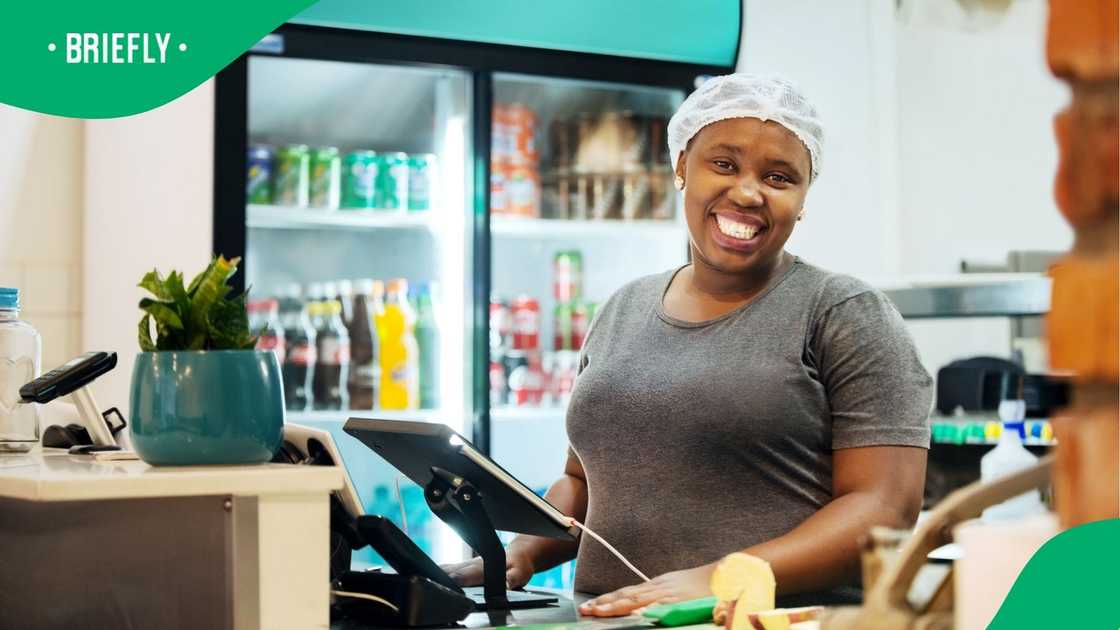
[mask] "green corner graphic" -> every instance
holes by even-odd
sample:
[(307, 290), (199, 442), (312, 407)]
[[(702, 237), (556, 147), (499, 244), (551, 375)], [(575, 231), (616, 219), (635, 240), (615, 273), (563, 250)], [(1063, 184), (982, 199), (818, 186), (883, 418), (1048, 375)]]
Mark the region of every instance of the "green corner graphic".
[(1092, 630), (1116, 630), (1120, 625), (1120, 519), (1111, 519), (1087, 524), (1063, 532), (1045, 543), (1026, 564), (990, 625), (988, 630), (1026, 630), (1036, 628)]
[(33, 111), (71, 117), (104, 118), (124, 116), (147, 111), (171, 101), (209, 79), (279, 25), (312, 4), (316, 0), (255, 0), (174, 2), (123, 0), (108, 2), (31, 2), (26, 0), (9, 3), (5, 8), (4, 34), (0, 41), (0, 58), (4, 58), (5, 80), (0, 83), (0, 102)]

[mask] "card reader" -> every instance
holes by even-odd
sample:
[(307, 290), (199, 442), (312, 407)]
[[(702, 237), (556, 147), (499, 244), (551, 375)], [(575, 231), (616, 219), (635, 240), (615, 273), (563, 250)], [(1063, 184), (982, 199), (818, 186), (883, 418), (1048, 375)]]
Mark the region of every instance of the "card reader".
[[(100, 376), (113, 369), (117, 362), (116, 353), (88, 352), (77, 357), (63, 365), (46, 373), (21, 387), (19, 392), (23, 402), (44, 404), (70, 393), (76, 405), (81, 419), (94, 445), (81, 448), (82, 452), (119, 449), (105, 415), (101, 411), (87, 386)], [(124, 421), (117, 411), (116, 416), (120, 421), (119, 427), (123, 429)], [(111, 414), (115, 408), (106, 413)]]

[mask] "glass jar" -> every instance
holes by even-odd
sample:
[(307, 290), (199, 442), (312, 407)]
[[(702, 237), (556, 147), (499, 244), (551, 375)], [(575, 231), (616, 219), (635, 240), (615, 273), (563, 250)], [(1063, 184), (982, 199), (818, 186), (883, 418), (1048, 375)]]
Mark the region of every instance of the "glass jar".
[(0, 287), (0, 452), (26, 452), (39, 441), (38, 408), (37, 404), (23, 404), (19, 392), (20, 387), (38, 377), (40, 372), (41, 350), (41, 336), (31, 325), (19, 319), (19, 289)]

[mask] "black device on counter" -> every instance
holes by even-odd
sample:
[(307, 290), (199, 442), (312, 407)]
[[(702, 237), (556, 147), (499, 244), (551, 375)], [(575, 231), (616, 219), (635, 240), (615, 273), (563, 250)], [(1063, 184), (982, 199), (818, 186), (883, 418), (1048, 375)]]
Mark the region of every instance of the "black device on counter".
[(460, 592), (454, 591), (420, 576), (381, 573), (377, 571), (348, 571), (333, 584), (337, 608), (345, 616), (376, 627), (429, 627), (454, 626), (475, 610), (474, 603)]
[(117, 365), (117, 353), (95, 352), (88, 352), (73, 359), (63, 365), (48, 372), (21, 387), (19, 393), (23, 401), (44, 404), (62, 396), (67, 395), (90, 383), (100, 376), (110, 371)]
[[(389, 519), (375, 515), (366, 515), (358, 519), (358, 533), (398, 574), (408, 576), (421, 576), (454, 592), (464, 595), (472, 601), (474, 610), (487, 610), (484, 587), (461, 587), (401, 530)], [(524, 590), (506, 591), (510, 609), (531, 608), (559, 602), (555, 595)]]
[[(474, 600), (480, 610), (494, 611), (545, 606), (557, 602), (558, 598), (552, 594), (505, 590), (506, 557), (496, 531), (500, 530), (568, 540), (576, 539), (576, 529), (562, 513), (472, 446), (467, 440), (445, 425), (437, 423), (374, 419), (350, 418), (343, 430), (358, 439), (423, 488), (426, 501), (435, 514), (450, 525), (483, 559), (484, 585), (481, 592), (463, 591)], [(460, 589), (442, 570), (388, 520), (365, 516), (357, 522), (360, 535), (400, 573), (422, 576), (441, 586)]]
[(1027, 416), (1037, 418), (1048, 417), (1054, 409), (1068, 405), (1068, 383), (1061, 378), (1039, 374), (1027, 374), (1021, 366), (1005, 359), (990, 357), (975, 357), (951, 362), (937, 371), (936, 409), (943, 415), (951, 415), (957, 407), (969, 412), (997, 410), (1003, 394), (1003, 384), (1006, 377), (1020, 377), (1022, 381), (1022, 396), (1026, 404)]
[(70, 448), (72, 453), (83, 454), (98, 451), (121, 450), (114, 437), (128, 424), (116, 407), (101, 412), (87, 386), (102, 375), (112, 370), (117, 364), (117, 353), (93, 351), (85, 353), (25, 384), (19, 390), (22, 402), (45, 404), (65, 395), (72, 395), (81, 420), (86, 425), (71, 424), (64, 427), (53, 425), (46, 428), (43, 435), (43, 446), (58, 448)]

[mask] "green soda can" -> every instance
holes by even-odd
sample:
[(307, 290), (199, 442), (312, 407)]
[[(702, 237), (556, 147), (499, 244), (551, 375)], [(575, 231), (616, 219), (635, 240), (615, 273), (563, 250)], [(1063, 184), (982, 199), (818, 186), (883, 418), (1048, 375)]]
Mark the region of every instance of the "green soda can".
[(247, 203), (252, 204), (272, 204), (272, 185), (274, 152), (272, 148), (266, 145), (254, 145), (249, 148), (247, 159)]
[(425, 211), (431, 208), (434, 184), (435, 180), (436, 156), (431, 154), (416, 154), (408, 156), (408, 211)]
[(573, 313), (572, 304), (568, 302), (561, 302), (556, 304), (554, 311), (554, 350), (558, 351), (575, 349), (573, 341)]
[(297, 207), (306, 207), (308, 202), (309, 160), (309, 151), (307, 145), (289, 145), (280, 149), (277, 153), (275, 163), (275, 175), (273, 191), (273, 202), (278, 205)]
[(406, 210), (408, 206), (408, 156), (404, 153), (388, 153), (378, 155), (380, 163), (378, 175), (377, 198), (377, 208), (385, 210), (400, 211)]
[(377, 199), (377, 183), (380, 162), (378, 156), (374, 151), (354, 151), (346, 155), (343, 161), (343, 168), (341, 202), (342, 207), (363, 209), (376, 207)]
[(341, 161), (337, 147), (320, 147), (311, 152), (310, 163), (309, 205), (316, 208), (333, 209), (339, 207), (340, 194)]

